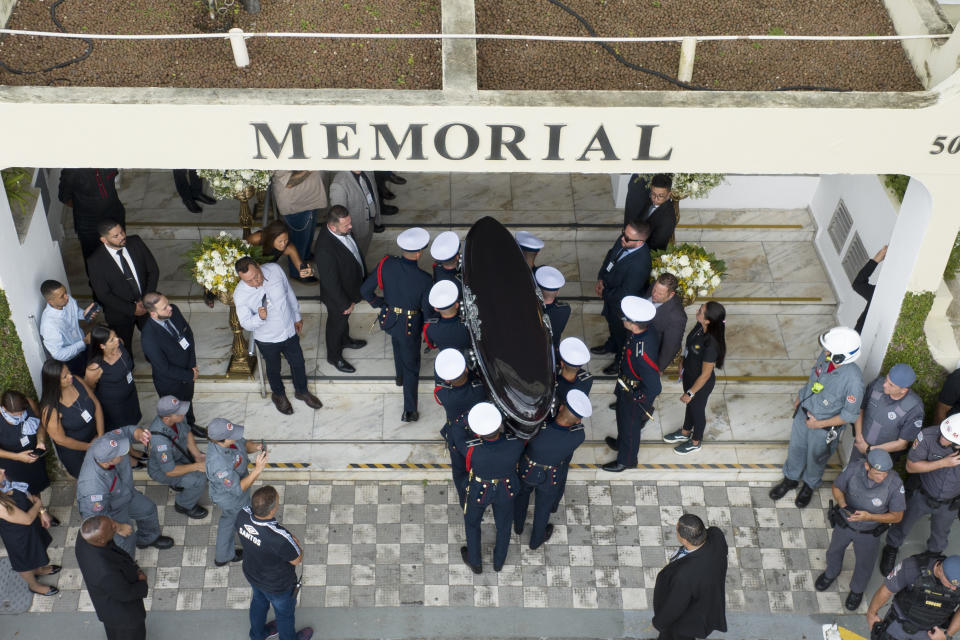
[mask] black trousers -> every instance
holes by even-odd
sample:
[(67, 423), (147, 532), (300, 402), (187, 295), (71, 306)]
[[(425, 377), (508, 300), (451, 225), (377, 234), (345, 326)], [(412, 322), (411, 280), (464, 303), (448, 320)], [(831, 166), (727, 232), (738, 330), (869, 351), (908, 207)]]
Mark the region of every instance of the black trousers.
[(145, 619), (140, 621), (139, 625), (135, 626), (125, 626), (121, 627), (104, 625), (106, 633), (107, 640), (146, 640), (146, 634)]
[(418, 411), (417, 393), (418, 389), (421, 359), (420, 357), (421, 333), (418, 325), (418, 330), (410, 335), (404, 335), (401, 339), (391, 335), (396, 376), (401, 378), (403, 390), (404, 404), (404, 412)]
[[(701, 442), (705, 431), (706, 423), (705, 413), (708, 400), (711, 393), (715, 386), (716, 376), (712, 375), (705, 384), (687, 404), (682, 429), (692, 429), (691, 440)], [(691, 388), (697, 377), (688, 380), (684, 375), (683, 386), (684, 393)]]
[(605, 344), (606, 350), (614, 353), (616, 361), (618, 362), (627, 339), (627, 331), (623, 324), (620, 307), (612, 302), (605, 302), (602, 314), (607, 322), (610, 335)]
[(198, 196), (202, 194), (203, 186), (203, 181), (193, 169), (178, 169), (173, 171), (174, 180), (178, 194), (184, 201), (195, 200)]
[(287, 359), (291, 372), (296, 393), (301, 394), (308, 391), (307, 381), (305, 369), (305, 361), (298, 335), (295, 335), (285, 341), (273, 343), (255, 341), (264, 359), (266, 372), (272, 393), (279, 395), (285, 395), (285, 389), (281, 374), (281, 354)]
[(186, 419), (188, 424), (192, 425), (196, 424), (193, 408), (194, 384), (192, 380), (188, 382), (183, 382), (154, 376), (153, 380), (155, 388), (159, 397), (171, 395), (182, 401), (190, 401), (191, 405), (186, 415)]
[(649, 417), (634, 393), (625, 391), (618, 385), (616, 389), (616, 413), (618, 445), (617, 462), (628, 467), (636, 467), (642, 429), (648, 421)]
[(349, 314), (343, 314), (342, 311), (331, 311), (328, 306), (328, 315), (325, 328), (325, 337), (327, 348), (327, 358), (328, 362), (334, 363), (341, 359), (343, 347), (349, 337)]

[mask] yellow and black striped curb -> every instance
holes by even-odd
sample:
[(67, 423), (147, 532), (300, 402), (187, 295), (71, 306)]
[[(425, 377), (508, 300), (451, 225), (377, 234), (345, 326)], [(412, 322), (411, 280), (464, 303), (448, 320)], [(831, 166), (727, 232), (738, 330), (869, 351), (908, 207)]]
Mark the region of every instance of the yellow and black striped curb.
[[(287, 469), (292, 469), (301, 470), (310, 469), (313, 463), (305, 462), (268, 462), (266, 465), (266, 469), (276, 470)], [(249, 462), (248, 468), (254, 468), (255, 464)]]
[[(634, 469), (641, 470), (697, 470), (701, 469), (710, 470), (773, 470), (782, 468), (782, 464), (764, 463), (703, 463), (699, 464), (691, 463), (650, 463), (646, 464), (640, 464)], [(418, 470), (431, 469), (450, 469), (451, 465), (446, 463), (350, 463), (347, 468), (352, 469)], [(592, 464), (574, 463), (569, 465), (571, 469), (600, 469), (602, 464)], [(835, 464), (829, 464), (826, 469), (840, 470), (842, 466)]]

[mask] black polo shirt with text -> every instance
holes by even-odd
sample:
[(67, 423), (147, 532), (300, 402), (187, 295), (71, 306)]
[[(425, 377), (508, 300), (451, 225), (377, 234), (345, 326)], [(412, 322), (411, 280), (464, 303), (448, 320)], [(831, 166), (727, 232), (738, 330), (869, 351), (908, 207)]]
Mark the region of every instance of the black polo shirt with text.
[(236, 527), (243, 550), (242, 570), (249, 583), (264, 592), (273, 593), (284, 593), (292, 590), (296, 583), (296, 574), (295, 567), (289, 563), (298, 558), (302, 552), (301, 547), (290, 533), (274, 519), (262, 520), (253, 516), (251, 509), (248, 505), (238, 513)]

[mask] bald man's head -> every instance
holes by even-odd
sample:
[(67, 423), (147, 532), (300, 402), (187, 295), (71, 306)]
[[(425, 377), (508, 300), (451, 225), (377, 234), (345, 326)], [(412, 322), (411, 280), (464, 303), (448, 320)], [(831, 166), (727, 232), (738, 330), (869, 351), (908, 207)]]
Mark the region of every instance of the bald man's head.
[(80, 534), (86, 542), (95, 546), (104, 546), (114, 536), (114, 522), (107, 516), (100, 515), (90, 517), (83, 522), (80, 529)]

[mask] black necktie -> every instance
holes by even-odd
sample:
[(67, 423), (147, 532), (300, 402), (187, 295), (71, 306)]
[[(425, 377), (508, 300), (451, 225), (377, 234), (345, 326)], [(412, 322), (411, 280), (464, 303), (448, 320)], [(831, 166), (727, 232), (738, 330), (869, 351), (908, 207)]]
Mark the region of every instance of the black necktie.
[(171, 320), (168, 319), (163, 322), (164, 326), (171, 335), (176, 338), (179, 336), (179, 332), (176, 329)]
[(618, 249), (613, 258), (613, 263), (616, 264), (619, 260), (625, 251), (625, 248), (621, 245)]
[(116, 255), (118, 256), (123, 274), (128, 282), (135, 297), (139, 298), (141, 294), (140, 288), (132, 270), (131, 266), (123, 254), (123, 250), (121, 249), (116, 251)]

